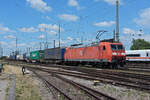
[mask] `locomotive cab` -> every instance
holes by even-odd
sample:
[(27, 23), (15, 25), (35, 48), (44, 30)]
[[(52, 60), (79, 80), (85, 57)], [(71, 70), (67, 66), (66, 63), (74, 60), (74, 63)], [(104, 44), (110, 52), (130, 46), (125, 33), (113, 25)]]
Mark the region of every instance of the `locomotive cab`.
[(112, 62), (115, 63), (122, 65), (125, 64), (126, 54), (125, 55), (125, 50), (122, 44), (120, 43), (112, 43), (114, 44), (110, 44), (112, 52)]
[(100, 45), (100, 52), (101, 50), (100, 55), (101, 56), (103, 60), (104, 58), (108, 63), (109, 64), (115, 66), (119, 66), (117, 65), (123, 66), (125, 63), (126, 55), (125, 54), (125, 50), (122, 44), (123, 43), (119, 43), (107, 42), (101, 42)]

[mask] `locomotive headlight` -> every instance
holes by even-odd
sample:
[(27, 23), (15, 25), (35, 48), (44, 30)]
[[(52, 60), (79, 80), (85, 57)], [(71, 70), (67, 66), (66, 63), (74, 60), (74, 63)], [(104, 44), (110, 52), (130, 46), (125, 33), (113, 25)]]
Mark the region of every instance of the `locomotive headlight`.
[(111, 54), (113, 55), (117, 55), (117, 53), (115, 52), (113, 53)]
[(121, 53), (121, 55), (127, 55), (125, 53)]

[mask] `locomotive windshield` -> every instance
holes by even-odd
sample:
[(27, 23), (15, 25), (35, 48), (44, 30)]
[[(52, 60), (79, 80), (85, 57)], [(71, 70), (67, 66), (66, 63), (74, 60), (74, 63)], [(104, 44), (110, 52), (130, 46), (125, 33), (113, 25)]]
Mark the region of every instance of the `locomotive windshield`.
[(111, 44), (111, 49), (114, 50), (124, 50), (123, 46), (121, 45), (117, 45)]

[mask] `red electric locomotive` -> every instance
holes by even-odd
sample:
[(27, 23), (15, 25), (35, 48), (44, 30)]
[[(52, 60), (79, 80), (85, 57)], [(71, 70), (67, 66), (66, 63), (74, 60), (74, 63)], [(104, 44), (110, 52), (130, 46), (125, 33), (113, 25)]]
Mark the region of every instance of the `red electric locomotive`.
[(118, 67), (118, 65), (122, 66), (126, 63), (125, 62), (126, 57), (124, 48), (122, 44), (123, 43), (110, 42), (106, 41), (102, 41), (98, 43), (90, 46), (80, 47), (70, 47), (66, 48), (66, 51), (64, 56), (65, 60), (65, 62), (73, 64), (86, 64), (99, 65), (97, 66), (102, 65), (104, 67), (106, 65), (108, 66), (109, 64), (112, 68), (117, 67)]

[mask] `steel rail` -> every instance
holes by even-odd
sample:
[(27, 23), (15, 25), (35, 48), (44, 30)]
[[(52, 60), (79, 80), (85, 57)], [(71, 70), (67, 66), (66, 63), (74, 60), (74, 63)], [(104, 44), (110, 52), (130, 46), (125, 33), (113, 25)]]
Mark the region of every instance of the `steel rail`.
[(79, 88), (84, 91), (98, 100), (117, 100), (117, 99), (107, 95), (108, 94), (105, 94), (101, 92), (95, 90), (83, 85), (73, 81), (60, 76), (61, 75), (56, 75), (56, 77), (65, 81), (72, 84), (73, 85)]
[[(142, 83), (132, 82), (132, 84), (130, 83), (125, 82), (121, 81), (123, 82), (113, 80), (111, 81), (105, 81), (105, 77), (103, 80), (102, 78), (100, 79), (94, 78), (98, 80), (99, 80), (104, 83), (107, 83), (115, 85), (115, 84), (118, 85), (125, 86), (139, 90), (140, 90), (144, 91), (142, 90), (150, 92), (150, 88), (147, 88), (150, 86), (145, 84), (146, 85), (142, 85)], [(95, 79), (93, 78), (95, 77), (88, 77), (76, 75), (73, 75), (64, 73), (56, 72), (63, 75), (66, 75), (78, 77), (87, 78), (88, 79), (89, 78), (91, 80)], [(62, 67), (61, 65), (61, 69), (62, 68), (73, 70), (79, 69), (79, 68), (74, 68), (76, 67), (71, 68), (67, 67)], [(80, 69), (84, 69), (84, 70), (89, 68), (81, 68)], [(57, 65), (56, 65), (57, 67), (59, 66)], [(139, 85), (136, 85), (137, 84)]]
[(46, 72), (57, 73), (58, 74), (70, 76), (81, 78), (87, 79), (90, 80), (98, 80), (103, 83), (106, 83), (114, 85), (124, 86), (132, 88), (139, 90), (150, 92), (150, 88), (149, 88), (145, 85), (146, 86), (142, 86), (142, 84), (137, 85), (125, 82), (121, 81), (123, 82), (112, 80), (106, 80), (106, 76), (105, 78), (101, 78), (92, 76), (88, 76), (88, 74), (84, 74), (74, 73), (71, 74), (70, 72), (66, 73), (64, 72), (54, 71), (46, 70), (48, 69), (45, 70), (41, 68), (35, 68), (33, 69), (42, 70)]
[[(98, 91), (92, 89), (80, 84), (70, 80), (62, 77), (59, 75), (55, 75), (57, 74), (53, 75), (54, 76), (62, 80), (67, 82), (68, 83), (77, 87), (81, 90), (88, 94), (89, 95), (93, 97), (97, 100), (117, 100), (117, 99), (110, 96), (108, 96), (108, 95)], [(44, 79), (43, 78), (43, 77), (38, 74), (34, 71), (35, 74), (43, 80), (47, 82), (45, 83), (48, 83), (48, 81)], [(45, 72), (50, 73), (52, 72), (47, 72), (47, 71)], [(42, 71), (44, 70), (39, 70)]]
[(64, 93), (58, 88), (45, 79), (40, 75), (34, 71), (33, 70), (31, 71), (41, 79), (44, 81), (44, 84), (45, 82), (49, 89), (51, 89), (49, 87), (51, 86), (61, 94), (68, 100), (73, 100), (71, 98)]

